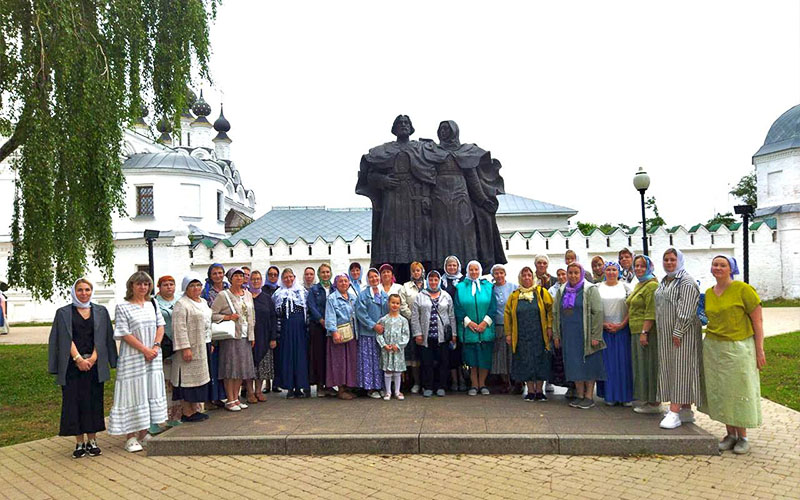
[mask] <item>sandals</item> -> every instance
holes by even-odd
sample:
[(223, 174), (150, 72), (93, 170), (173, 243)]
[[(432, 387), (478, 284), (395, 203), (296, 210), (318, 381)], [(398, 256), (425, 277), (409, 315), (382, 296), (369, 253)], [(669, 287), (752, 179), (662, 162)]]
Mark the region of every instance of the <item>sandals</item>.
[(260, 401), (259, 400), (257, 397), (253, 396), (254, 397), (248, 397), (247, 399), (247, 403), (250, 404), (256, 404)]
[(257, 401), (260, 402), (266, 402), (267, 400), (267, 398), (261, 394), (257, 394), (256, 397)]
[(234, 401), (225, 403), (224, 408), (229, 411), (236, 412), (241, 411), (242, 409), (240, 405), (238, 400), (234, 400)]

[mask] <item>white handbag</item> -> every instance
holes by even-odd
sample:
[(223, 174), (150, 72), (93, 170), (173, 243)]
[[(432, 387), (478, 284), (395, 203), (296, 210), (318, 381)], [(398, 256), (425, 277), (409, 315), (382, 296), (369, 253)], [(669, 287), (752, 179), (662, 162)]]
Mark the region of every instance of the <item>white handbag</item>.
[[(218, 323), (212, 322), (211, 329), (211, 340), (216, 341), (233, 339), (237, 339), (235, 320), (226, 320)], [(227, 290), (220, 292), (224, 295), (232, 313), (235, 313), (235, 309), (232, 304), (228, 295)]]

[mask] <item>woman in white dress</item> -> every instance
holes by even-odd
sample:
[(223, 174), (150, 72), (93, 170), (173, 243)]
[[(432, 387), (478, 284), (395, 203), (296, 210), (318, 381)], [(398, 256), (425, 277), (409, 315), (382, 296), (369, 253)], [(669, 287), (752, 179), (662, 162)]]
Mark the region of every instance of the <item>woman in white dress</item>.
[(127, 435), (125, 449), (129, 452), (142, 451), (139, 440), (144, 438), (151, 424), (161, 424), (167, 420), (167, 404), (160, 345), (164, 332), (165, 320), (150, 297), (153, 289), (153, 279), (145, 272), (139, 270), (127, 280), (125, 301), (116, 306), (114, 339), (121, 340), (118, 361), (113, 404), (108, 421), (108, 433), (112, 435)]

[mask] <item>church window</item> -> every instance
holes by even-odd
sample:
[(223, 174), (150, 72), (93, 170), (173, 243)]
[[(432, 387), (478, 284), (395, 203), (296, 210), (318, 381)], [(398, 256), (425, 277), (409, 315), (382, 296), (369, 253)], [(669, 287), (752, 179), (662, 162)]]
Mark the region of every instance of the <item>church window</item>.
[(509, 242), (507, 239), (505, 242), (505, 249), (508, 250), (509, 250)]
[(191, 260), (194, 257), (193, 250), (189, 250), (189, 256)]
[(253, 248), (250, 248), (249, 251), (250, 257), (253, 257), (254, 253)]
[(669, 235), (669, 243), (671, 247), (673, 244), (673, 235)]
[(549, 250), (549, 240), (547, 239), (546, 238), (545, 243), (546, 249)]
[(328, 255), (331, 255), (332, 253), (332, 246), (329, 244), (327, 248), (328, 248)]
[(368, 243), (366, 246), (366, 253), (369, 254), (370, 254), (371, 249), (371, 245)]
[(136, 186), (137, 200), (137, 216), (150, 216), (154, 215), (153, 185), (148, 186)]
[(652, 236), (649, 236), (648, 238), (648, 242), (649, 246), (653, 247), (653, 243)]
[(217, 220), (221, 222), (224, 221), (224, 196), (222, 191), (217, 191), (216, 201), (217, 213)]
[(632, 244), (632, 240), (631, 236), (628, 236), (628, 246), (630, 247)]
[(568, 249), (570, 248), (569, 244), (569, 240), (565, 240), (565, 248)]
[(585, 240), (585, 247), (588, 249), (590, 246), (589, 240), (587, 237)]
[(211, 250), (209, 250), (209, 257), (212, 261), (214, 257), (214, 254), (213, 249)]
[(735, 242), (735, 233), (732, 233), (731, 236), (731, 243), (734, 244)]
[(273, 249), (270, 245), (269, 250), (269, 256), (273, 256)]
[(351, 247), (348, 243), (347, 248), (347, 254), (351, 254)]
[(293, 251), (293, 249), (290, 245), (288, 248), (288, 251), (289, 255), (292, 255)]
[(308, 245), (308, 254), (309, 256), (313, 255), (312, 245)]
[(231, 247), (231, 249), (229, 249), (229, 254), (231, 258), (234, 256), (234, 251)]

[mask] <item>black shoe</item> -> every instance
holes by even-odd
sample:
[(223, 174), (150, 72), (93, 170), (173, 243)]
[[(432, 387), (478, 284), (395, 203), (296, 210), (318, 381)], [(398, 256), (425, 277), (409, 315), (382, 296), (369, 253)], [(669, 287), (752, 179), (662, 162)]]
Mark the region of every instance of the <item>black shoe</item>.
[(294, 394), (295, 398), (304, 398), (305, 396), (304, 392), (302, 390), (298, 389), (294, 391)]
[(98, 447), (95, 439), (91, 439), (85, 446), (86, 451), (90, 457), (100, 456), (102, 453), (101, 449)]
[(200, 415), (201, 419), (202, 420), (204, 421), (209, 419), (210, 417), (208, 414), (204, 413), (197, 412), (196, 415)]
[(287, 399), (294, 399), (296, 396), (294, 392), (292, 391), (287, 391), (286, 398)]
[(547, 399), (548, 399), (544, 393), (539, 392), (534, 395), (534, 400), (537, 401), (547, 401)]
[(527, 394), (522, 398), (526, 401), (534, 401), (535, 399), (534, 394), (528, 393), (530, 394)]
[(274, 385), (273, 385), (271, 389), (272, 392), (277, 393), (281, 392), (281, 389), (278, 387)]
[(72, 457), (76, 459), (81, 458), (87, 455), (87, 452), (85, 447), (85, 443), (76, 443), (76, 445), (75, 449), (72, 454)]
[(185, 422), (183, 423), (190, 422), (199, 422), (205, 420), (202, 415), (204, 415), (198, 412), (195, 413), (189, 416), (183, 415), (181, 418), (181, 422)]

